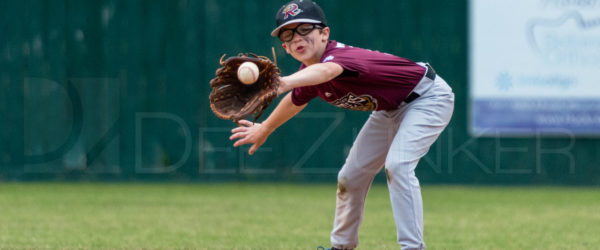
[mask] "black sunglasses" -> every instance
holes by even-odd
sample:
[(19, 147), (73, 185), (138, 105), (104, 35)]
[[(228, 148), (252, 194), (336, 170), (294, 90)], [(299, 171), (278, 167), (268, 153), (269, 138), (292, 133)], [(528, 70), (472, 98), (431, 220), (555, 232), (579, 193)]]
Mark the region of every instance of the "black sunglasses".
[(283, 29), (280, 31), (278, 36), (280, 40), (284, 42), (288, 42), (292, 40), (295, 34), (296, 33), (302, 36), (304, 36), (308, 34), (314, 30), (315, 29), (322, 29), (325, 27), (320, 24), (314, 24), (307, 23), (299, 25), (292, 29)]

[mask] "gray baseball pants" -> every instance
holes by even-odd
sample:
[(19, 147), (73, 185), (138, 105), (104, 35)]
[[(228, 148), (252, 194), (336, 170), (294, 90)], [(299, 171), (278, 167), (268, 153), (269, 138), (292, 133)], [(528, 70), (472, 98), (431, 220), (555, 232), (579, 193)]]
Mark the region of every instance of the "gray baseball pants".
[(448, 124), (452, 115), (454, 106), (454, 94), (446, 82), (437, 75), (434, 80), (424, 77), (413, 91), (421, 96), (409, 103), (402, 103), (398, 109), (390, 111), (374, 111), (363, 126), (356, 139), (343, 166), (338, 175), (338, 185), (334, 226), (331, 235), (331, 246), (342, 249), (354, 249), (358, 244), (358, 230), (363, 215), (366, 196), (376, 174), (385, 166), (387, 181), (393, 213), (397, 230), (397, 241), (403, 250), (414, 249), (425, 249), (423, 234), (423, 206), (419, 182), (414, 171), (419, 161), (427, 152)]

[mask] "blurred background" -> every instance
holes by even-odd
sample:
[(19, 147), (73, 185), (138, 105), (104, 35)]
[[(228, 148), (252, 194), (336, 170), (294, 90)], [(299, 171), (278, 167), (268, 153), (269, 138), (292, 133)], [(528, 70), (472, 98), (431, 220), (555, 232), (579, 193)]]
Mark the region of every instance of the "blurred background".
[[(278, 39), (268, 36), (275, 25), (274, 13), (285, 2), (273, 0), (240, 1), (194, 0), (159, 1), (111, 0), (76, 1), (62, 0), (0, 1), (0, 181), (182, 181), (205, 182), (239, 181), (334, 182), (349, 150), (368, 113), (342, 110), (316, 99), (300, 114), (276, 131), (253, 157), (246, 154), (248, 147), (234, 148), (228, 138), (234, 123), (217, 119), (208, 106), (209, 83), (223, 54), (236, 55), (242, 51), (271, 56), (271, 46), (275, 48), (278, 63), (284, 75), (294, 73), (300, 64), (284, 52)], [(519, 1), (416, 1), (380, 0), (372, 2), (343, 0), (323, 0), (318, 2), (327, 14), (332, 39), (351, 45), (390, 53), (416, 61), (430, 62), (436, 70), (452, 87), (456, 95), (455, 113), (449, 126), (418, 165), (417, 174), (422, 183), (600, 185), (600, 92), (597, 87), (600, 4), (595, 1), (530, 0), (515, 8)], [(385, 183), (384, 175), (378, 175), (376, 182)]]

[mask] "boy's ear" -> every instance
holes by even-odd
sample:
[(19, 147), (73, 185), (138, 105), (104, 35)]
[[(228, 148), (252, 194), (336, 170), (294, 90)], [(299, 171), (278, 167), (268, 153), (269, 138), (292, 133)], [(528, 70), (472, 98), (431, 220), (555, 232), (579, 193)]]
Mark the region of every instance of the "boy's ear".
[(330, 31), (329, 27), (326, 27), (321, 30), (321, 34), (323, 35), (323, 40), (324, 42), (328, 40), (329, 39)]

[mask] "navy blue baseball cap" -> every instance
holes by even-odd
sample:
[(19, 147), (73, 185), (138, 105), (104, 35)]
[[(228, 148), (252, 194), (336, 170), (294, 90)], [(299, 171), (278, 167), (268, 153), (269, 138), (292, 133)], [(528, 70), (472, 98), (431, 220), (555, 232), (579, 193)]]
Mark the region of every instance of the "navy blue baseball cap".
[(279, 35), (279, 32), (282, 27), (294, 23), (308, 23), (323, 24), (323, 26), (327, 26), (327, 22), (323, 10), (315, 3), (311, 0), (294, 0), (284, 5), (277, 11), (276, 16), (276, 28), (271, 32), (271, 36), (276, 37)]

